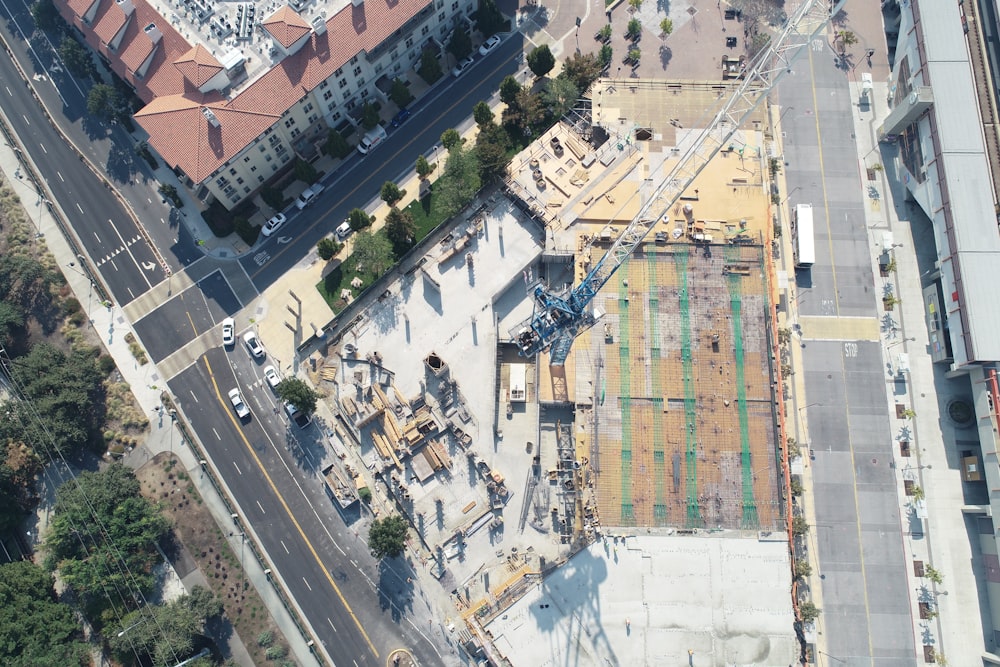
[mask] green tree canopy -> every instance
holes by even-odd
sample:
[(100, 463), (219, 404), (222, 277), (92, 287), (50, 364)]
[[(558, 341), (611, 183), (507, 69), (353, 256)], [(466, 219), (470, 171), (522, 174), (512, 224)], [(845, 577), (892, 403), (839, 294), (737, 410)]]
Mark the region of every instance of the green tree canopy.
[(426, 179), (432, 172), (435, 166), (428, 161), (425, 156), (421, 154), (418, 157), (415, 164), (415, 170), (420, 179)]
[(24, 325), (24, 318), (23, 313), (18, 305), (5, 301), (0, 301), (0, 343), (9, 345), (16, 333), (23, 329)]
[(542, 94), (542, 99), (551, 116), (561, 118), (566, 112), (570, 110), (578, 98), (579, 92), (574, 83), (569, 78), (558, 77), (549, 80)]
[(503, 175), (509, 160), (507, 156), (507, 151), (510, 147), (510, 138), (502, 127), (492, 122), (481, 126), (480, 131), (477, 136), (476, 153), (478, 160), (481, 178), (484, 183), (492, 182)]
[(275, 390), (280, 399), (290, 403), (309, 416), (314, 413), (316, 409), (319, 396), (305, 381), (297, 377), (289, 377), (280, 381)]
[(479, 7), (475, 14), (477, 26), (482, 33), (487, 38), (501, 31), (508, 29), (509, 22), (498, 9), (494, 0), (480, 0)]
[(221, 602), (205, 587), (195, 586), (190, 593), (164, 605), (148, 605), (123, 617), (120, 623), (112, 626), (107, 634), (108, 642), (116, 656), (123, 664), (136, 665), (136, 653), (144, 661), (140, 664), (174, 665), (192, 656), (195, 642), (204, 632), (206, 620), (222, 612)]
[(328, 261), (334, 257), (339, 252), (340, 246), (338, 243), (329, 237), (324, 237), (317, 242), (317, 252), (319, 257), (324, 261)]
[(393, 79), (389, 95), (390, 99), (400, 108), (404, 108), (413, 100), (413, 96), (408, 87), (399, 77)]
[(538, 77), (544, 76), (553, 69), (555, 63), (555, 59), (547, 44), (542, 44), (531, 51), (527, 57), (527, 63), (532, 72)]
[(500, 100), (507, 105), (514, 103), (522, 88), (521, 84), (517, 81), (515, 77), (508, 75), (502, 81), (499, 88)]
[(471, 53), (473, 49), (471, 39), (468, 33), (463, 28), (456, 28), (453, 32), (452, 36), (448, 44), (447, 49), (455, 58), (460, 60), (466, 57)]
[(476, 122), (480, 127), (493, 122), (494, 116), (490, 107), (485, 101), (480, 101), (473, 107), (473, 116)]
[(407, 521), (400, 515), (391, 515), (382, 519), (375, 519), (369, 530), (368, 545), (373, 557), (380, 560), (384, 558), (396, 558), (404, 552), (408, 529)]
[(81, 472), (74, 482), (68, 482), (58, 489), (49, 532), (46, 538), (46, 565), (51, 569), (58, 567), (63, 578), (79, 595), (88, 619), (99, 625), (104, 621), (103, 614), (112, 605), (134, 605), (134, 599), (108, 599), (116, 591), (138, 590), (144, 593), (150, 592), (155, 582), (153, 567), (161, 560), (155, 545), (169, 530), (167, 521), (150, 502), (140, 495), (140, 485), (132, 472), (119, 463), (114, 463), (100, 472)]
[(380, 192), (380, 196), (383, 201), (391, 207), (399, 201), (405, 195), (405, 191), (400, 189), (397, 184), (391, 181), (386, 181), (382, 186)]
[(393, 264), (394, 258), (391, 245), (385, 234), (374, 234), (368, 231), (361, 231), (356, 236), (354, 242), (353, 256), (360, 268), (358, 270), (368, 274), (375, 278), (379, 277)]
[(343, 158), (347, 156), (351, 150), (350, 146), (344, 137), (339, 132), (334, 129), (330, 129), (328, 135), (327, 140), (323, 147), (324, 152), (329, 155), (339, 158)]
[(385, 232), (397, 257), (401, 256), (414, 245), (416, 237), (416, 228), (412, 215), (407, 211), (393, 207), (386, 217)]
[(665, 37), (670, 35), (673, 30), (673, 21), (669, 18), (665, 18), (661, 20), (660, 25), (661, 34)]
[(78, 78), (88, 78), (92, 64), (89, 54), (85, 48), (71, 36), (65, 36), (60, 43), (58, 51), (59, 56), (69, 72)]
[(375, 104), (371, 102), (366, 102), (363, 107), (361, 117), (361, 125), (367, 130), (372, 130), (378, 125), (380, 120), (379, 111)]
[(294, 164), (294, 172), (297, 179), (311, 185), (317, 181), (319, 177), (319, 174), (315, 167), (310, 163), (301, 159), (297, 159)]
[(37, 28), (44, 30), (50, 30), (60, 26), (60, 19), (57, 8), (52, 0), (39, 0), (31, 5), (31, 13), (34, 21)]
[(564, 61), (560, 78), (564, 77), (572, 81), (578, 91), (586, 91), (601, 74), (603, 67), (597, 56), (593, 54), (584, 54), (576, 52)]
[(443, 132), (440, 138), (442, 144), (446, 150), (451, 151), (456, 146), (461, 145), (461, 135), (453, 128), (449, 128)]
[(122, 100), (115, 88), (107, 84), (99, 83), (93, 86), (89, 92), (86, 104), (88, 113), (93, 116), (110, 120), (114, 119), (121, 115), (124, 111), (124, 105)]
[(503, 115), (503, 124), (511, 133), (516, 132), (524, 136), (530, 136), (534, 126), (542, 120), (542, 101), (540, 95), (535, 94), (529, 89), (522, 89), (518, 94), (515, 102), (506, 108)]
[(12, 667), (61, 666), (70, 667), (90, 664), (87, 647), (82, 640), (82, 632), (71, 607), (58, 601), (55, 593), (53, 578), (41, 568), (28, 561), (15, 561), (0, 565), (0, 663)]
[(359, 231), (369, 227), (372, 223), (372, 219), (363, 209), (355, 208), (349, 212), (347, 220), (352, 230)]
[(421, 55), (421, 64), (418, 70), (418, 74), (429, 84), (432, 84), (439, 80), (443, 74), (437, 53), (432, 49), (425, 49)]
[(29, 414), (24, 404), (12, 403), (8, 407), (19, 415), (18, 419), (0, 420), (0, 438), (17, 442), (24, 442), (38, 452), (53, 445), (63, 454), (70, 454), (83, 447), (95, 437), (104, 417), (102, 375), (95, 362), (94, 356), (84, 350), (75, 350), (67, 354), (47, 343), (39, 343), (31, 348), (28, 354), (17, 359), (13, 366), (13, 377), (33, 409)]
[(435, 194), (447, 218), (453, 216), (471, 201), (481, 186), (478, 163), (474, 150), (458, 145), (449, 154), (443, 175), (438, 181), (435, 190)]

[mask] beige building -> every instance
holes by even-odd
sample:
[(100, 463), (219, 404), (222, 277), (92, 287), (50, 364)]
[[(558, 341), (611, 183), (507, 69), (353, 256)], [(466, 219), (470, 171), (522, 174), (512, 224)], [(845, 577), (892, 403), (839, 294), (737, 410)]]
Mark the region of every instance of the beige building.
[[(203, 4), (201, 0), (181, 0), (159, 7), (156, 0), (71, 0), (56, 3), (62, 13), (113, 70), (132, 85), (146, 105), (134, 118), (149, 135), (149, 145), (206, 200), (216, 199), (232, 209), (290, 165), (293, 157), (313, 158), (328, 129), (353, 120), (366, 101), (385, 98), (386, 84), (418, 65), (424, 48), (439, 48), (456, 26), (469, 27), (477, 0), (331, 0), (326, 7), (307, 8), (299, 2), (275, 9), (264, 0), (228, 6)], [(229, 14), (213, 17), (220, 10)]]

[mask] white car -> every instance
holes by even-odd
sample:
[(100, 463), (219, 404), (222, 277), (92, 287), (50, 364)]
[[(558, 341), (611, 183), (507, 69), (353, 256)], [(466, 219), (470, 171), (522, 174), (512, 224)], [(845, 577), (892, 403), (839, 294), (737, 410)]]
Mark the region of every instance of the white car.
[(277, 387), (281, 380), (274, 366), (267, 366), (263, 372), (265, 380), (272, 390), (276, 390)]
[(287, 220), (286, 216), (282, 213), (278, 213), (267, 221), (262, 227), (261, 232), (265, 237), (268, 237), (278, 230)]
[(243, 399), (238, 388), (234, 388), (229, 391), (228, 395), (234, 409), (239, 418), (243, 419), (249, 416), (250, 411)]
[(493, 35), (484, 42), (479, 48), (479, 52), (482, 56), (486, 56), (493, 50), (499, 46), (501, 42), (501, 37), (498, 35)]
[(235, 341), (235, 323), (233, 318), (225, 318), (222, 323), (222, 335), (223, 345), (227, 347), (232, 346)]
[(265, 352), (256, 334), (252, 331), (249, 331), (244, 334), (243, 339), (248, 350), (254, 358), (262, 358), (265, 356)]
[(452, 71), (453, 76), (457, 78), (463, 74), (473, 63), (474, 59), (471, 55), (460, 61), (458, 63)]
[(342, 241), (346, 239), (350, 235), (352, 231), (349, 221), (345, 220), (335, 231), (337, 237)]

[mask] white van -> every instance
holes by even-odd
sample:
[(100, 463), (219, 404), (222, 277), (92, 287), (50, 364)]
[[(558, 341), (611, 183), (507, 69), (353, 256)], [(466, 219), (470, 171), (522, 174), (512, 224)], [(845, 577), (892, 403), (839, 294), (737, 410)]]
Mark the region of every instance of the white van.
[(301, 210), (313, 203), (321, 193), (325, 190), (325, 186), (318, 183), (309, 187), (300, 194), (296, 199), (295, 203), (297, 208)]
[(337, 237), (342, 241), (350, 235), (352, 231), (349, 221), (345, 220), (335, 231)]
[(376, 126), (374, 129), (366, 133), (357, 147), (357, 149), (361, 154), (365, 155), (387, 138), (387, 134), (385, 130), (382, 126)]

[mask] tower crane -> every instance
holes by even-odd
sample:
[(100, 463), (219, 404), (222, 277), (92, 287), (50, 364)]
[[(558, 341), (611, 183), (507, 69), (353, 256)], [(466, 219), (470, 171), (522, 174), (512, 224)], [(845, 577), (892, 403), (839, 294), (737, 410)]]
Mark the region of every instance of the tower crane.
[(596, 318), (590, 306), (594, 297), (692, 183), (708, 163), (727, 143), (813, 40), (817, 39), (847, 0), (804, 0), (775, 39), (752, 60), (735, 90), (711, 121), (689, 145), (667, 175), (656, 187), (618, 238), (578, 285), (568, 290), (550, 291), (540, 284), (533, 290), (534, 312), (529, 319), (514, 327), (512, 334), (522, 356), (529, 357), (549, 350), (551, 366), (564, 365), (574, 338), (595, 324)]

